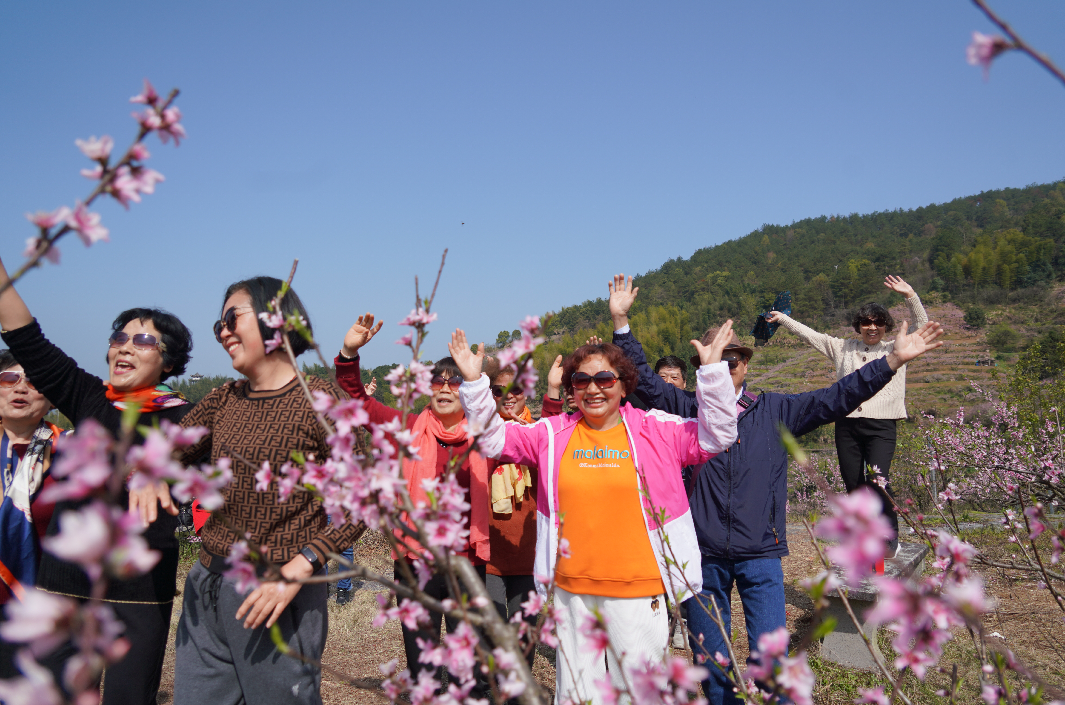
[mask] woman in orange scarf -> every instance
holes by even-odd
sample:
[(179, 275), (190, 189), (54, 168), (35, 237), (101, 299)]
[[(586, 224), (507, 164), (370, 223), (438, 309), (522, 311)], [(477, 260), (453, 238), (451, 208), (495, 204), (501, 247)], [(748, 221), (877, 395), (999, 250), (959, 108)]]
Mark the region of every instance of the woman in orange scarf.
[[(413, 504), (427, 501), (427, 495), (422, 486), (422, 481), (448, 475), (451, 458), (461, 457), (469, 448), (466, 417), (457, 396), (462, 378), (452, 358), (446, 357), (436, 362), (432, 372), (430, 404), (420, 413), (408, 415), (406, 421), (420, 460), (404, 459), (403, 472)], [(458, 483), (467, 491), (466, 501), (471, 505), (466, 521), (469, 536), (464, 553), (483, 579), (490, 556), (489, 521), (489, 461), (472, 451), (460, 466), (453, 470)], [(374, 315), (367, 314), (358, 318), (345, 337), (341, 352), (335, 360), (338, 383), (353, 399), (361, 399), (372, 423), (385, 423), (399, 418), (399, 411), (383, 404), (367, 394), (361, 380), (358, 351), (374, 337), (381, 327), (381, 323), (374, 324)], [(430, 666), (419, 661), (418, 639), (435, 645), (440, 641), (441, 615), (433, 612), (431, 624), (416, 631), (402, 626), (407, 665), (415, 682), (420, 672)], [(461, 599), (460, 595), (451, 594), (444, 576), (435, 572), (422, 590), (435, 599)], [(417, 557), (418, 547), (407, 540), (412, 549), (403, 556), (396, 556), (395, 578), (402, 580), (401, 564)], [(478, 684), (471, 692), (471, 697), (487, 697), (489, 688), (478, 670)], [(459, 626), (447, 618), (448, 632)]]

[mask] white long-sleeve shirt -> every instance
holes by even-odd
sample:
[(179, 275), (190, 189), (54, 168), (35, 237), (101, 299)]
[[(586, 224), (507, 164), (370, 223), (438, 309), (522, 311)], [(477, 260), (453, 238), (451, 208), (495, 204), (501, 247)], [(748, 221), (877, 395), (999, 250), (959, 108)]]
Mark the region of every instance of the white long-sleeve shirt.
[[(778, 322), (830, 359), (836, 367), (837, 379), (841, 379), (869, 362), (890, 354), (894, 348), (894, 341), (880, 342), (871, 346), (867, 345), (859, 338), (844, 339), (818, 332), (783, 314)], [(903, 365), (888, 384), (882, 390), (851, 413), (848, 418), (906, 419), (905, 392), (906, 365)], [(905, 301), (912, 315), (909, 329), (911, 332), (929, 320), (917, 293)]]

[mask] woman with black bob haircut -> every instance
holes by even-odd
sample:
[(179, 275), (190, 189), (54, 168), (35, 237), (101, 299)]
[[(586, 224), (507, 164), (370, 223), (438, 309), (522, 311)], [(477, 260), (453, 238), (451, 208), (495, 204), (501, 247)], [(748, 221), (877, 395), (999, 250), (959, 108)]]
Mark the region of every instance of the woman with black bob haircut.
[[(889, 471), (896, 447), (897, 436), (896, 421), (907, 417), (905, 402), (906, 365), (903, 365), (885, 387), (848, 416), (835, 423), (835, 440), (842, 479), (848, 492), (852, 492), (862, 485), (868, 486), (881, 496), (883, 513), (897, 533), (889, 544), (888, 558), (893, 557), (898, 551), (898, 520), (889, 483)], [(769, 322), (778, 322), (834, 362), (839, 380), (863, 366), (894, 351), (895, 341), (884, 341), (884, 336), (895, 328), (895, 321), (886, 307), (871, 301), (859, 308), (852, 318), (852, 325), (859, 338), (846, 340), (815, 331), (784, 314), (772, 310), (766, 317)], [(903, 296), (912, 318), (911, 330), (915, 330), (928, 322), (928, 316), (918, 296), (910, 285), (899, 277), (888, 275), (884, 283), (887, 288)], [(883, 478), (883, 487), (876, 481)]]
[(161, 337), (161, 344), (158, 348), (163, 357), (163, 370), (160, 376), (160, 381), (173, 377), (180, 377), (184, 374), (191, 359), (191, 351), (193, 347), (192, 335), (188, 328), (175, 316), (165, 311), (154, 308), (132, 308), (120, 313), (112, 323), (113, 334), (123, 330), (132, 320), (151, 321)]
[[(218, 340), (223, 326), (230, 326), (226, 319), (230, 312), (225, 306), (236, 293), (245, 292), (249, 299), (250, 305), (256, 316), (262, 341), (270, 341), (274, 336), (275, 331), (262, 320), (261, 314), (270, 314), (268, 305), (278, 294), (283, 283), (277, 277), (259, 276), (231, 284), (226, 290), (219, 321), (215, 323), (215, 335)], [(312, 331), (309, 315), (294, 289), (289, 288), (281, 303), (281, 313), (286, 320), (293, 314), (297, 314), (304, 323), (308, 331)], [(287, 335), (295, 356), (299, 356), (311, 348), (311, 343), (296, 331), (290, 331)]]
[[(279, 343), (281, 333), (263, 322), (272, 315), (267, 304), (277, 297), (285, 283), (273, 277), (256, 277), (232, 283), (225, 291), (219, 319), (214, 326), (215, 337), (231, 358), (233, 369), (248, 380), (242, 385), (225, 385), (210, 392), (182, 421), (184, 427), (206, 427), (211, 433), (183, 453), (182, 461), (188, 466), (206, 455), (215, 466), (225, 459), (231, 462), (232, 479), (222, 491), (224, 505), (213, 512), (202, 527), (199, 557), (188, 573), (176, 638), (174, 705), (201, 705), (205, 703), (285, 703), (320, 705), (320, 662), (324, 649), (328, 626), (326, 584), (297, 582), (323, 572), (328, 556), (354, 544), (366, 526), (349, 520), (328, 522), (322, 502), (306, 491), (282, 497), (276, 477), (295, 453), (322, 465), (330, 458), (329, 431), (318, 422), (314, 408), (301, 387), (293, 361)], [(264, 581), (254, 589), (227, 575), (231, 546), (242, 539), (263, 553), (256, 567)], [(295, 291), (289, 288), (280, 302), (280, 315), (300, 317), (310, 332), (309, 316)], [(341, 396), (333, 383), (311, 375), (305, 380), (310, 391)], [(307, 661), (285, 655), (275, 647), (270, 629), (276, 625), (283, 640)], [(310, 348), (310, 343), (294, 331), (287, 338), (297, 356)], [(280, 573), (266, 574), (267, 562), (278, 568)], [(259, 477), (260, 468), (269, 474), (264, 487)]]
[[(193, 336), (177, 317), (156, 308), (135, 308), (122, 312), (113, 322), (106, 355), (109, 373), (107, 382), (81, 369), (76, 362), (48, 340), (13, 286), (0, 294), (0, 323), (3, 339), (37, 390), (76, 426), (91, 418), (117, 437), (121, 432), (122, 411), (135, 403), (140, 409), (139, 426), (154, 426), (164, 419), (177, 424), (191, 407), (183, 396), (161, 382), (184, 371), (190, 359)], [(102, 701), (103, 705), (154, 704), (159, 687), (168, 636), (176, 582), (179, 547), (175, 538), (177, 506), (165, 487), (148, 501), (141, 501), (124, 490), (119, 505), (139, 513), (146, 528), (144, 536), (150, 547), (161, 554), (158, 562), (149, 573), (129, 580), (110, 579), (104, 598), (124, 625), (130, 648), (125, 658), (107, 669)], [(90, 581), (81, 568), (44, 552), (41, 558), (36, 587), (50, 592), (85, 599), (90, 596)], [(41, 661), (54, 672), (57, 683), (62, 684), (65, 663), (78, 652), (69, 641)], [(64, 501), (56, 505), (47, 533), (56, 535), (63, 512), (79, 507), (78, 502)], [(0, 262), (0, 286), (8, 282), (8, 274)], [(132, 434), (132, 443), (143, 443), (142, 434)]]

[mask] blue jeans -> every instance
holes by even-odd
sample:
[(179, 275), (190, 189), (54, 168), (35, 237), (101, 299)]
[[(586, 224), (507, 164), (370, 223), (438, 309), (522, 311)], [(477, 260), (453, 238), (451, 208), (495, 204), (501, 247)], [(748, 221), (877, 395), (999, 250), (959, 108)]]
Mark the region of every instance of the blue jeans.
[[(350, 590), (352, 587), (351, 578), (343, 578), (337, 582), (337, 590)], [(344, 558), (350, 561), (353, 561), (354, 549), (353, 545), (348, 547), (340, 553)], [(337, 565), (340, 572), (347, 570), (346, 566), (341, 565)]]
[[(710, 676), (702, 685), (704, 694), (710, 705), (735, 705), (742, 702), (736, 695), (725, 674), (711, 662), (717, 651), (728, 657), (728, 650), (718, 627), (710, 618), (711, 595), (721, 611), (726, 631), (731, 635), (731, 596), (734, 584), (738, 589), (745, 616), (747, 635), (751, 650), (757, 650), (758, 636), (786, 625), (785, 602), (781, 558), (765, 558), (736, 561), (709, 558), (704, 556), (702, 560), (703, 589), (698, 598), (694, 597), (687, 600), (687, 619), (693, 655), (697, 658), (705, 657)], [(701, 644), (697, 641), (700, 634), (704, 637)]]

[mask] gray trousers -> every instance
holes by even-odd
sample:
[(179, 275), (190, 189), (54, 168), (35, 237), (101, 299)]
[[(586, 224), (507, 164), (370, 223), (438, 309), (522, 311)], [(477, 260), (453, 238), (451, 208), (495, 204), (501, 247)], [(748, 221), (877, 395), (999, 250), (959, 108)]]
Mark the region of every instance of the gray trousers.
[[(320, 690), (321, 673), (318, 668), (278, 652), (267, 628), (246, 629), (234, 616), (245, 597), (236, 591), (234, 582), (212, 573), (197, 562), (190, 571), (185, 584), (183, 607), (177, 630), (174, 699), (175, 705), (211, 705), (278, 704), (321, 705)], [(321, 660), (327, 638), (327, 585), (322, 583), (303, 586), (278, 620), (282, 635), (291, 650), (317, 661)]]

